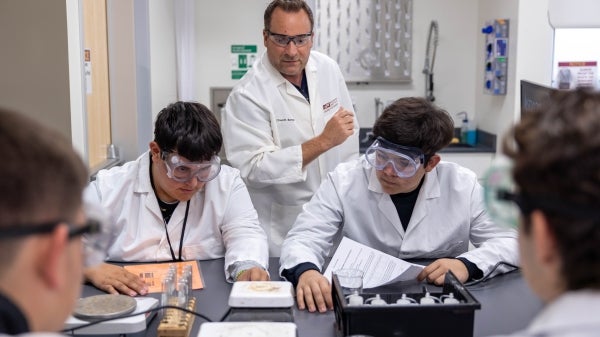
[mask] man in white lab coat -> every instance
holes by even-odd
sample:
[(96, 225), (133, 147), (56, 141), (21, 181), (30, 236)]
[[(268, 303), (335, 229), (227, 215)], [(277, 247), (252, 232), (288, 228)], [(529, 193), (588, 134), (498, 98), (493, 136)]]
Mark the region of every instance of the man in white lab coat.
[[(257, 215), (238, 170), (221, 164), (218, 156), (222, 143), (222, 137), (218, 122), (211, 111), (202, 104), (189, 102), (175, 102), (160, 112), (155, 122), (154, 139), (149, 145), (150, 151), (143, 154), (136, 160), (119, 167), (101, 171), (86, 190), (86, 200), (101, 204), (111, 216), (116, 237), (108, 252), (108, 260), (146, 262), (194, 260), (225, 258), (225, 276), (227, 280), (267, 280), (268, 246), (266, 235), (258, 222)], [(110, 293), (145, 294), (148, 289), (140, 278), (118, 266), (105, 263), (98, 267), (86, 269), (84, 276), (97, 287)]]
[(235, 87), (227, 100), (222, 117), (225, 153), (228, 160), (233, 166), (240, 169), (258, 213), (259, 219), (269, 238), (271, 256), (279, 256), (281, 243), (300, 211), (303, 204), (309, 200), (325, 177), (339, 163), (358, 157), (358, 126), (350, 97), (339, 67), (332, 59), (316, 51), (311, 51), (313, 35), (313, 17), (310, 7), (302, 0), (283, 1), (275, 0), (268, 5), (264, 15), (263, 42), (267, 50)]
[[(505, 170), (506, 176), (511, 176), (516, 184), (516, 194), (510, 190), (501, 190), (502, 186), (486, 186), (486, 192), (497, 198), (488, 204), (492, 215), (504, 216), (509, 226), (519, 228), (519, 246), (523, 275), (535, 293), (545, 302), (546, 306), (526, 329), (510, 336), (580, 337), (600, 335), (600, 135), (600, 94), (580, 89), (576, 91), (556, 92), (541, 106), (522, 114), (522, 118), (505, 140), (503, 151), (513, 160), (512, 170)], [(507, 214), (519, 214), (518, 209), (515, 213), (507, 212), (507, 206), (511, 205), (520, 209), (520, 218), (508, 219)], [(498, 213), (499, 208), (505, 212)]]
[[(280, 273), (295, 284), (299, 309), (324, 312), (333, 306), (329, 281), (320, 273), (326, 258), (334, 248), (333, 239), (339, 231), (347, 237), (393, 256), (405, 259), (420, 258), (437, 259), (423, 269), (417, 279), (442, 285), (447, 271), (451, 270), (461, 282), (481, 277), (491, 272), (499, 261), (517, 264), (516, 230), (495, 226), (485, 211), (482, 188), (473, 172), (456, 164), (442, 161), (437, 152), (450, 143), (454, 133), (454, 123), (448, 113), (422, 98), (402, 98), (387, 107), (374, 125), (373, 132), (376, 139), (364, 156), (356, 160), (338, 165), (304, 208), (282, 245)], [(476, 248), (469, 251), (469, 240)], [(506, 269), (498, 268), (495, 273)]]

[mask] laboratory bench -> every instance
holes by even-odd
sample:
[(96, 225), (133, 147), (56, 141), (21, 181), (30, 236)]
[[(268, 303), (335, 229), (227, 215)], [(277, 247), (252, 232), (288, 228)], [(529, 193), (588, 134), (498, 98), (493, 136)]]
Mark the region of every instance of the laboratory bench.
[[(477, 142), (473, 145), (465, 143), (453, 143), (442, 149), (439, 153), (487, 153), (494, 154), (496, 151), (496, 135), (487, 132), (479, 129), (477, 129), (477, 137), (476, 135)], [(455, 128), (455, 137), (460, 139), (460, 129)]]
[[(479, 284), (468, 287), (469, 291), (481, 305), (481, 309), (475, 311), (474, 326), (474, 336), (476, 337), (510, 333), (525, 328), (542, 306), (540, 300), (530, 291), (521, 275), (520, 271), (514, 271), (507, 274), (497, 276)], [(228, 299), (232, 284), (225, 282), (223, 269), (224, 259), (218, 259), (212, 260), (198, 261), (204, 283), (204, 289), (193, 291), (196, 298), (196, 311), (202, 314), (213, 321), (219, 321), (229, 310)], [(336, 336), (334, 311), (323, 313), (310, 313), (299, 309), (294, 305), (292, 312), (294, 322), (297, 326), (297, 337), (332, 337)], [(156, 316), (149, 324), (147, 330), (129, 335), (133, 337), (156, 337), (159, 320)], [(278, 258), (271, 258), (269, 269), (272, 279), (278, 279)], [(196, 317), (189, 336), (194, 337), (198, 335), (200, 325), (206, 321), (200, 317)], [(101, 291), (90, 285), (85, 285), (83, 291), (83, 297), (101, 294)], [(159, 298), (160, 294), (151, 294), (152, 297)], [(434, 292), (435, 286), (427, 285)]]

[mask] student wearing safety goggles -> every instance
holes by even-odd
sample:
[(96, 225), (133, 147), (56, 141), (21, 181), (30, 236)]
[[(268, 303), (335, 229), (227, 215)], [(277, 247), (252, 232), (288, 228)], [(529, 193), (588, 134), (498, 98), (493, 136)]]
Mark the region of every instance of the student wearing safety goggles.
[[(225, 257), (225, 276), (228, 281), (245, 280), (267, 280), (268, 247), (267, 238), (261, 226), (245, 185), (241, 179), (237, 169), (221, 165), (218, 155), (222, 145), (222, 138), (219, 125), (212, 112), (202, 104), (189, 102), (178, 102), (169, 105), (159, 113), (155, 122), (154, 139), (149, 145), (151, 151), (143, 154), (136, 160), (108, 170), (102, 170), (86, 190), (86, 198), (103, 206), (110, 214), (114, 223), (114, 232), (118, 233), (108, 252), (108, 261), (124, 261), (149, 262), (211, 259)], [(134, 295), (147, 293), (147, 288), (140, 278), (118, 266), (105, 263), (98, 267), (86, 269), (85, 275), (95, 286), (107, 292)]]
[[(402, 98), (389, 105), (375, 123), (373, 129), (375, 140), (365, 154), (356, 160), (340, 164), (328, 176), (314, 196), (306, 205), (283, 243), (280, 270), (281, 275), (295, 284), (299, 308), (323, 312), (332, 308), (331, 285), (320, 272), (340, 230), (344, 236), (388, 254), (404, 259), (426, 258), (435, 260), (423, 269), (418, 278), (439, 285), (443, 283), (446, 272), (450, 270), (463, 282), (481, 277), (491, 271), (499, 261), (517, 264), (516, 230), (495, 226), (485, 211), (482, 188), (473, 172), (456, 164), (442, 161), (438, 151), (449, 144), (454, 134), (454, 123), (448, 113), (422, 98)], [(469, 251), (469, 241), (476, 248)], [(500, 267), (495, 273), (507, 270)]]
[(512, 160), (511, 165), (493, 167), (485, 181), (486, 201), (491, 215), (500, 223), (519, 230), (519, 249), (523, 275), (534, 292), (547, 304), (527, 328), (510, 336), (545, 336), (549, 337), (580, 336), (600, 336), (600, 132), (600, 93), (582, 89), (576, 91), (556, 92), (541, 106), (522, 114), (521, 120), (505, 138), (503, 152)]

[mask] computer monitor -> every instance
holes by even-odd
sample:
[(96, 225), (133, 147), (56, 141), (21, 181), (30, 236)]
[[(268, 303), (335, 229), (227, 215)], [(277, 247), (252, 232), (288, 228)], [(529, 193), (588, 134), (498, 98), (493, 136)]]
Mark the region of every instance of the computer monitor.
[(521, 105), (521, 117), (528, 111), (541, 105), (544, 100), (548, 99), (552, 92), (558, 90), (551, 87), (539, 84), (529, 81), (525, 80), (521, 80), (520, 83)]

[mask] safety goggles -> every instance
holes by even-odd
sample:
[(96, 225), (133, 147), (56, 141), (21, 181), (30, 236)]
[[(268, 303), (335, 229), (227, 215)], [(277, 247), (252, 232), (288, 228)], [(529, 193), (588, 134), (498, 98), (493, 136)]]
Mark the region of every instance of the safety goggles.
[(488, 212), (492, 219), (496, 224), (511, 228), (517, 228), (519, 223), (520, 211), (516, 202), (518, 199), (515, 190), (515, 186), (511, 174), (512, 164), (505, 160), (494, 163), (487, 171), (483, 178), (484, 196), (485, 205)]
[(84, 225), (76, 225), (63, 221), (53, 221), (41, 224), (15, 227), (4, 228), (0, 229), (0, 239), (19, 238), (34, 235), (46, 235), (51, 233), (60, 224), (67, 223), (69, 230), (69, 240), (85, 235), (83, 242), (83, 259), (85, 267), (90, 267), (99, 264), (105, 260), (107, 254), (107, 250), (109, 242), (103, 235), (104, 231), (102, 230), (101, 221), (89, 218)]
[(425, 162), (425, 155), (419, 148), (398, 145), (390, 142), (381, 137), (378, 137), (367, 150), (365, 153), (366, 159), (368, 163), (378, 170), (383, 170), (389, 163), (398, 177), (407, 178), (414, 176), (421, 164)]
[(486, 173), (483, 181), (485, 205), (488, 212), (495, 223), (506, 227), (517, 228), (519, 224), (519, 220), (521, 215), (527, 216), (537, 209), (544, 211), (542, 212), (557, 214), (574, 219), (596, 219), (600, 218), (600, 209), (589, 206), (579, 204), (560, 198), (549, 196), (534, 196), (526, 195), (517, 192), (512, 177), (512, 164), (506, 162), (496, 163), (490, 167)]
[(299, 47), (303, 46), (307, 44), (311, 41), (312, 37), (312, 33), (303, 34), (292, 36), (281, 34), (274, 33), (270, 31), (267, 31), (270, 40), (279, 46), (286, 47), (292, 40), (296, 46)]
[(218, 175), (221, 169), (220, 160), (219, 156), (213, 156), (210, 161), (198, 162), (189, 162), (175, 153), (162, 151), (160, 156), (165, 163), (167, 170), (167, 176), (172, 179), (179, 182), (186, 182), (195, 177), (200, 181), (205, 182), (212, 180)]

